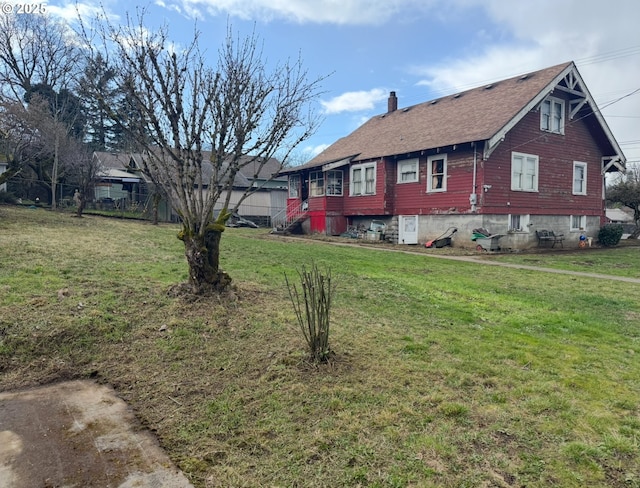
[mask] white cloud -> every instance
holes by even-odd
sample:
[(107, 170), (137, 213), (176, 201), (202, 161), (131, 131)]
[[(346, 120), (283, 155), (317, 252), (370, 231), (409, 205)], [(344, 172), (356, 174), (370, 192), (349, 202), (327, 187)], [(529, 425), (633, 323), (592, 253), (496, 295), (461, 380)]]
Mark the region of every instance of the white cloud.
[(321, 144), (319, 145), (311, 146), (307, 146), (302, 149), (302, 152), (305, 157), (306, 158), (310, 159), (321, 153), (323, 151), (328, 147), (329, 147), (329, 144)]
[(382, 24), (394, 16), (411, 10), (420, 9), (425, 10), (438, 0), (396, 0), (392, 2), (385, 0), (317, 0), (313, 1), (305, 0), (181, 0), (182, 11), (192, 12), (200, 16), (203, 9), (214, 16), (220, 14), (234, 16), (244, 19), (269, 21), (277, 19), (281, 19), (301, 23), (330, 23), (344, 25)]
[(75, 3), (71, 2), (60, 5), (47, 4), (46, 8), (48, 13), (61, 18), (71, 23), (72, 23), (78, 20), (79, 16), (86, 21), (97, 17), (98, 16), (105, 16), (111, 21), (115, 22), (119, 20), (119, 16), (109, 11), (104, 5), (88, 3)]
[(344, 112), (353, 112), (373, 109), (376, 103), (386, 99), (387, 95), (386, 91), (380, 88), (376, 88), (368, 91), (363, 91), (347, 92), (330, 100), (320, 102), (326, 114), (338, 114)]
[[(477, 36), (483, 37), (482, 48), (463, 58), (443, 60), (440, 64), (414, 69), (414, 72), (425, 77), (417, 84), (428, 87), (433, 97), (467, 89), (489, 82), (573, 60), (576, 64), (596, 102), (605, 115), (618, 113), (627, 116), (613, 117), (607, 121), (618, 142), (625, 148), (624, 142), (637, 140), (637, 120), (629, 116), (640, 114), (640, 93), (629, 97), (605, 109), (607, 103), (640, 87), (640, 61), (640, 43), (630, 34), (637, 31), (637, 19), (640, 15), (640, 4), (635, 0), (611, 0), (607, 2), (596, 0), (540, 0), (536, 2), (514, 2), (510, 0), (457, 0), (460, 5), (482, 7), (494, 22), (496, 29), (507, 33), (507, 41), (492, 41), (485, 36), (489, 28), (485, 25), (478, 29)], [(640, 151), (637, 147), (624, 152), (629, 159), (640, 160)]]

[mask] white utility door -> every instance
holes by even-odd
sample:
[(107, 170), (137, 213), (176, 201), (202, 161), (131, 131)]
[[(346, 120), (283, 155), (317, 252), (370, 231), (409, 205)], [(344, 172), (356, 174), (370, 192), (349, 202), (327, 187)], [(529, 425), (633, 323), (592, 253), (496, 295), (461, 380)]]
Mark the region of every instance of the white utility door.
[(413, 215), (411, 216), (399, 216), (399, 229), (398, 244), (418, 244), (418, 215)]

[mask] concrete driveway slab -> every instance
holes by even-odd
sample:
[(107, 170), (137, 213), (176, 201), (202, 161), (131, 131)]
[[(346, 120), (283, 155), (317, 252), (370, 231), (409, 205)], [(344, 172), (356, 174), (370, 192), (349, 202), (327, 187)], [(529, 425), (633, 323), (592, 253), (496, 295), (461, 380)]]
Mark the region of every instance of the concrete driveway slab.
[(114, 488), (193, 488), (185, 476), (173, 465), (152, 434), (140, 427), (130, 409), (110, 388), (88, 381), (73, 381), (27, 390), (0, 393), (0, 487), (23, 488), (83, 488), (87, 487)]

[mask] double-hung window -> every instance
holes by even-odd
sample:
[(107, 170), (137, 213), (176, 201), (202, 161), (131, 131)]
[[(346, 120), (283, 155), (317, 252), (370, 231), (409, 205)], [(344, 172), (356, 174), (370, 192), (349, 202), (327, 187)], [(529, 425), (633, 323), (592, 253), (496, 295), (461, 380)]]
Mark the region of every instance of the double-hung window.
[(324, 179), (324, 173), (321, 171), (314, 171), (316, 172), (311, 172), (309, 178), (310, 196), (314, 197), (318, 196), (322, 196), (325, 194)]
[(518, 191), (525, 191), (538, 192), (538, 172), (539, 158), (535, 155), (513, 152), (512, 155), (512, 173), (511, 190)]
[(342, 196), (343, 192), (343, 172), (340, 170), (333, 170), (331, 171), (327, 171), (326, 176), (327, 185), (326, 186), (326, 196)]
[(403, 160), (398, 161), (397, 166), (398, 169), (397, 182), (400, 183), (418, 182), (418, 158), (413, 159), (409, 159)]
[(542, 102), (540, 109), (541, 116), (540, 125), (541, 130), (560, 134), (564, 134), (564, 101), (553, 97), (549, 97)]
[(427, 163), (427, 192), (439, 192), (446, 191), (447, 163), (447, 159), (446, 155), (436, 155), (428, 157)]
[(361, 164), (352, 166), (350, 172), (350, 196), (367, 195), (371, 195), (375, 194), (376, 184), (376, 163), (371, 163)]
[(587, 178), (587, 164), (582, 162), (573, 162), (573, 188), (572, 193), (575, 195), (586, 195), (587, 191), (586, 185), (587, 183), (586, 176)]
[(300, 187), (300, 175), (290, 175), (289, 178), (289, 183), (288, 187), (289, 191), (289, 198), (297, 198), (299, 197)]

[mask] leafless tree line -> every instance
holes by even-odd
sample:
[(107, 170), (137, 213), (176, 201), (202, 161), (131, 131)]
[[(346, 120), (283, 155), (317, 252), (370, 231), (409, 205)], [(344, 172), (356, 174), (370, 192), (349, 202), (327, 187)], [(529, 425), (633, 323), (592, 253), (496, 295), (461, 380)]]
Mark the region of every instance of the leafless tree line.
[[(231, 206), (235, 175), (249, 164), (257, 176), (265, 163), (274, 158), (286, 165), (297, 147), (315, 131), (320, 121), (313, 109), (324, 77), (310, 78), (299, 56), (268, 68), (256, 32), (246, 37), (236, 36), (230, 28), (212, 66), (200, 47), (201, 34), (196, 31), (187, 46), (180, 49), (170, 38), (168, 28), (148, 30), (143, 10), (120, 25), (112, 24), (105, 15), (92, 19), (81, 19), (72, 42), (68, 28), (46, 17), (31, 16), (27, 19), (8, 15), (0, 23), (0, 81), (7, 87), (2, 94), (0, 112), (3, 141), (15, 145), (7, 153), (24, 157), (23, 163), (47, 160), (52, 188), (60, 176), (61, 160), (73, 158), (63, 154), (63, 148), (75, 149), (71, 141), (106, 145), (108, 131), (112, 140), (127, 141), (145, 155), (142, 168), (147, 178), (162, 191), (182, 221), (181, 237), (190, 271), (190, 290), (199, 293), (225, 290), (232, 280), (219, 267), (220, 241), (227, 219), (256, 187), (250, 188)], [(75, 104), (85, 110), (70, 110)], [(214, 216), (214, 207), (224, 209)], [(46, 50), (34, 46), (47, 44)]]

